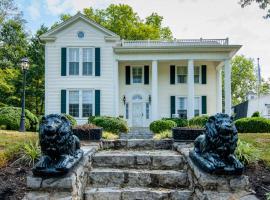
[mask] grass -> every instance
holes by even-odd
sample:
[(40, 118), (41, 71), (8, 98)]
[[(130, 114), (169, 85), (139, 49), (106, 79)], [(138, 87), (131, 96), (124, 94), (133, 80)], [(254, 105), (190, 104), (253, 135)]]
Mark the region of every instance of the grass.
[(270, 168), (270, 133), (245, 133), (243, 134), (239, 134), (239, 138), (240, 140), (248, 143), (255, 147), (260, 151), (259, 156), (259, 160), (260, 160), (264, 161)]
[(0, 130), (0, 168), (6, 165), (9, 161), (13, 160), (16, 156), (25, 146), (25, 144), (32, 143), (36, 143), (38, 139), (38, 134), (31, 132), (22, 133), (17, 131), (14, 131)]

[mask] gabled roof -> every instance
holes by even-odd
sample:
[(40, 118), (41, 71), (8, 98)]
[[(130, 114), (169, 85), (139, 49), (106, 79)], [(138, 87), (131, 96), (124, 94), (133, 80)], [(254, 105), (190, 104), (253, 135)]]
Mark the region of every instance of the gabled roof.
[(40, 37), (41, 39), (46, 41), (50, 40), (54, 40), (56, 39), (54, 36), (55, 33), (60, 31), (64, 29), (69, 25), (78, 20), (82, 20), (94, 27), (106, 34), (106, 37), (112, 37), (110, 38), (120, 39), (120, 36), (109, 30), (92, 20), (88, 18), (84, 15), (82, 13), (78, 12), (78, 13), (69, 19), (61, 23), (57, 26), (56, 27), (51, 29)]

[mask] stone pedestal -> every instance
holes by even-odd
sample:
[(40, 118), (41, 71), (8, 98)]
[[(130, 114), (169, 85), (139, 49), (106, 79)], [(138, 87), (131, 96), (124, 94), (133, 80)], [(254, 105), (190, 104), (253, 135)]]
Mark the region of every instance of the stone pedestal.
[(91, 162), (93, 154), (98, 150), (99, 144), (93, 143), (90, 145), (84, 146), (81, 148), (84, 152), (84, 156), (80, 162), (66, 175), (62, 177), (56, 177), (46, 178), (36, 177), (32, 175), (27, 177), (27, 185), (29, 192), (25, 195), (24, 200), (48, 200), (52, 199), (57, 200), (55, 199), (62, 200), (79, 200), (83, 199), (83, 196), (87, 181), (88, 173), (91, 168)]

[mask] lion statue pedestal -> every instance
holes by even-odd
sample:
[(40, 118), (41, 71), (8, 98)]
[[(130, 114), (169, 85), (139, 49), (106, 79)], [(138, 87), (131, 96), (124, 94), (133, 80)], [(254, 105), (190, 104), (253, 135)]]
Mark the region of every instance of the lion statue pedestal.
[(233, 175), (238, 175), (242, 174), (244, 167), (242, 163), (235, 157), (234, 153), (237, 146), (238, 136), (237, 130), (235, 126), (231, 117), (226, 114), (219, 113), (214, 116), (211, 116), (208, 120), (205, 127), (206, 129), (204, 135), (197, 137), (194, 143), (194, 150), (190, 151), (189, 155), (195, 165), (196, 165), (204, 171), (212, 174)]
[(72, 128), (70, 123), (68, 119), (62, 115), (52, 114), (42, 118), (39, 135), (42, 156), (38, 162), (33, 169), (33, 174), (36, 176), (59, 176), (68, 173), (71, 168), (82, 158), (83, 152), (80, 148), (80, 141), (76, 136), (72, 134)]

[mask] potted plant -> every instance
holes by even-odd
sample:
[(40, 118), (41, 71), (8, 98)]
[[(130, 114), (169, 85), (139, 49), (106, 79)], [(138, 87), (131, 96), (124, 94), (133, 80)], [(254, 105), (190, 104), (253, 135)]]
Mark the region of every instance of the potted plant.
[(73, 133), (81, 140), (87, 140), (96, 141), (100, 141), (102, 137), (102, 128), (99, 127), (95, 125), (91, 124), (85, 124), (83, 125), (78, 125), (73, 128)]
[(203, 133), (205, 129), (200, 127), (176, 127), (172, 129), (172, 134), (174, 141), (186, 141), (193, 142), (199, 135), (203, 134)]

